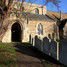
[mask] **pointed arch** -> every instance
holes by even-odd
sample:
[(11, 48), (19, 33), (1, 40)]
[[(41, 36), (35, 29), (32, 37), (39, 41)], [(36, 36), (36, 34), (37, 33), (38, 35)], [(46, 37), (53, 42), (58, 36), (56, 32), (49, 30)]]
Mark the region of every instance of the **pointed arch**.
[(39, 9), (37, 7), (35, 10), (36, 15), (37, 14), (39, 14)]
[(43, 35), (43, 26), (40, 22), (37, 26), (37, 34), (39, 35)]
[(12, 42), (21, 42), (21, 27), (19, 23), (17, 22), (15, 22), (12, 26), (11, 31), (12, 33), (11, 38)]

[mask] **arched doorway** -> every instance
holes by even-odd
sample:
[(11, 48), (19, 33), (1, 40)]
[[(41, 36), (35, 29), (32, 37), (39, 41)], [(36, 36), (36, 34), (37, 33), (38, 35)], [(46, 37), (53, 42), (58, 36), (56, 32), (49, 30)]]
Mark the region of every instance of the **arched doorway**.
[(13, 24), (11, 30), (12, 34), (11, 38), (12, 42), (21, 42), (21, 27), (19, 23), (17, 22)]

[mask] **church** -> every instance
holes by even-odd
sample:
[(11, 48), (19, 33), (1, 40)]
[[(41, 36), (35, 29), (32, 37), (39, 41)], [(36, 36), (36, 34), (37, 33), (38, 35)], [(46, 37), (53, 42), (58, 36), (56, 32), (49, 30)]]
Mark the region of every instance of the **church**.
[[(23, 5), (22, 9), (24, 10), (22, 11), (20, 11), (20, 8), (21, 2), (18, 2), (14, 1), (11, 6), (11, 10), (8, 14), (8, 15), (3, 22), (3, 25), (6, 26), (7, 26), (7, 30), (5, 32), (1, 37), (2, 37), (1, 40), (3, 42), (8, 42), (6, 43), (15, 42), (29, 42), (30, 38), (34, 40), (34, 37), (37, 36), (39, 37), (37, 38), (43, 39), (44, 37), (48, 37), (49, 34), (50, 36), (50, 37), (55, 39), (58, 38), (58, 33), (57, 26), (56, 21), (57, 23), (57, 19), (52, 16), (54, 15), (58, 17), (60, 17), (60, 13), (58, 12), (48, 11), (46, 7), (47, 6), (39, 7), (42, 5), (33, 4), (24, 2)], [(63, 32), (63, 36), (66, 37), (67, 37), (67, 23), (64, 24)], [(67, 14), (61, 13), (61, 19), (63, 19), (63, 20), (67, 18)]]

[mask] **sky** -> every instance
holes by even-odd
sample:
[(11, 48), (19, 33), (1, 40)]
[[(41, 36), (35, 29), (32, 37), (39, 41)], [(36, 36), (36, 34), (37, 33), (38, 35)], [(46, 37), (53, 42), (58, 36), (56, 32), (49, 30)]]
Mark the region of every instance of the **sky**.
[[(60, 12), (67, 13), (67, 0), (59, 0), (61, 1), (59, 5), (60, 7), (58, 8), (62, 11)], [(50, 2), (46, 5), (47, 9), (48, 10), (59, 12), (56, 6)], [(37, 0), (34, 2), (32, 2), (38, 4), (43, 5), (45, 0)], [(27, 1), (29, 0), (25, 0)], [(33, 1), (35, 0), (31, 0)]]

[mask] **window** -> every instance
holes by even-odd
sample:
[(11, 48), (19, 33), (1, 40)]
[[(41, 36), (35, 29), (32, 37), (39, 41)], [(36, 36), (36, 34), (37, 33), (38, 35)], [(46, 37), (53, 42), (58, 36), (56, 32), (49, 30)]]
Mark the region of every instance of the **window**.
[(39, 35), (43, 35), (43, 26), (40, 22), (37, 27), (37, 34)]
[(0, 15), (4, 14), (3, 13), (2, 7), (0, 7)]
[(35, 10), (36, 15), (37, 14), (39, 14), (39, 11), (37, 7)]

